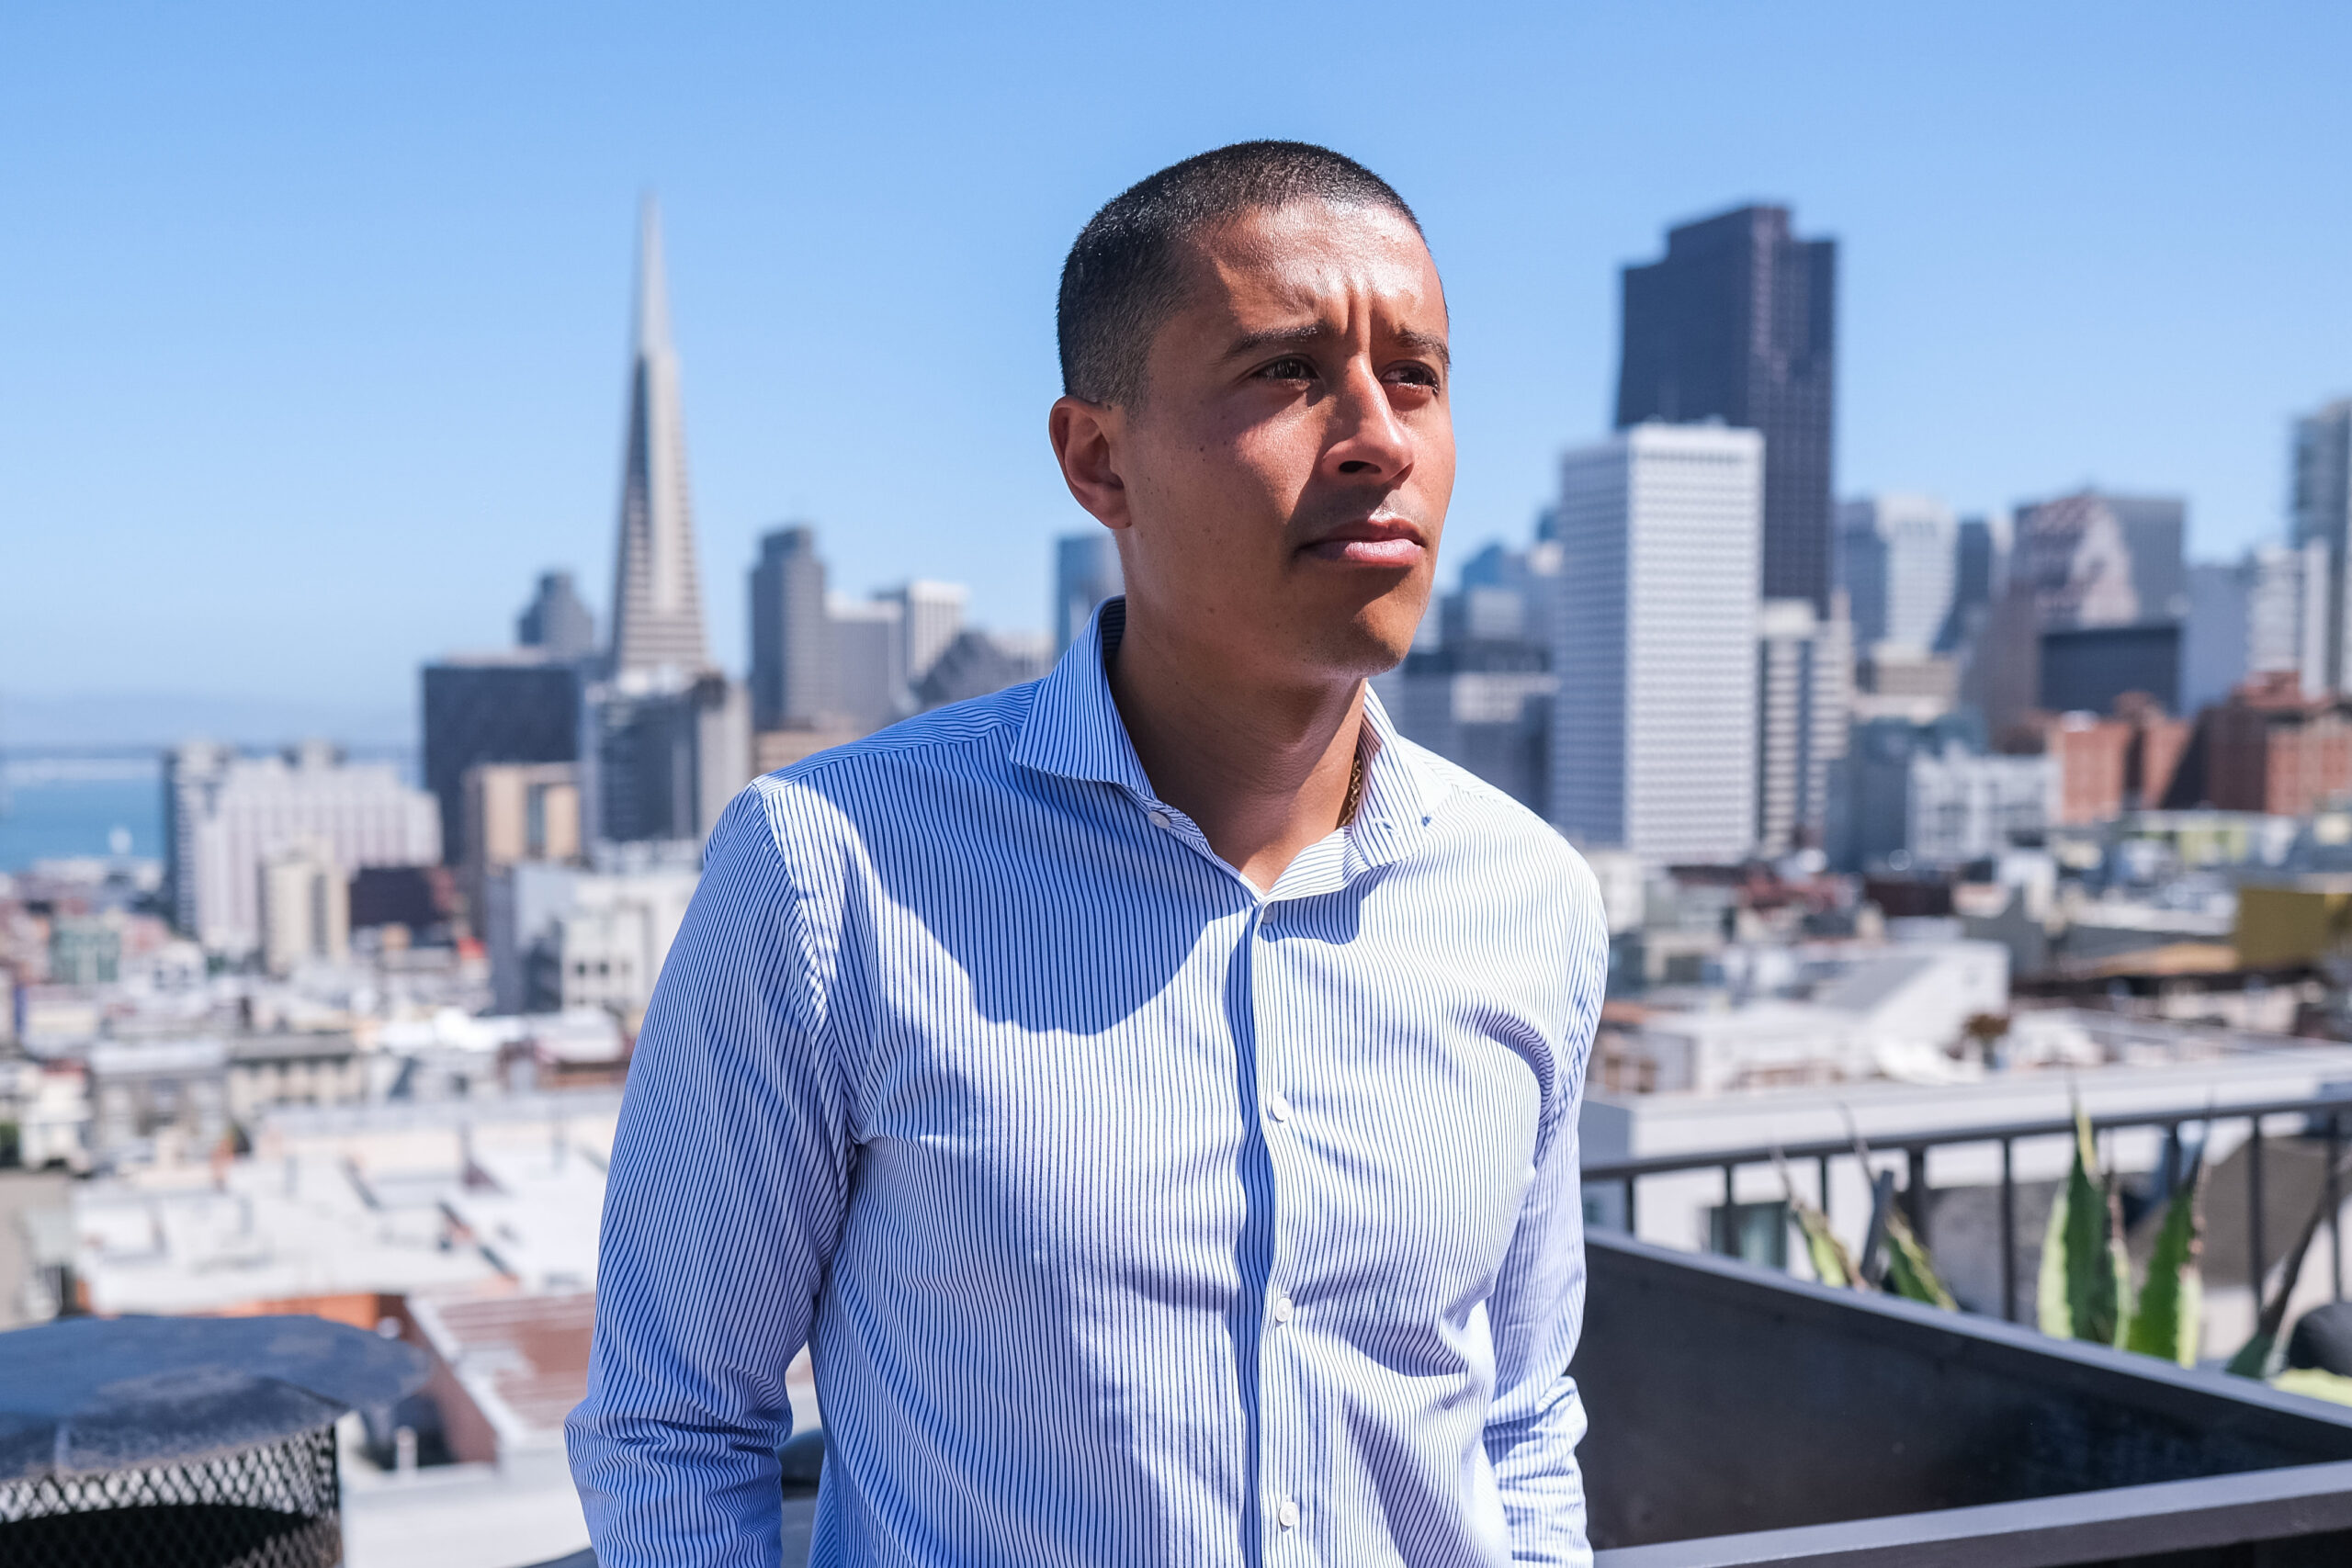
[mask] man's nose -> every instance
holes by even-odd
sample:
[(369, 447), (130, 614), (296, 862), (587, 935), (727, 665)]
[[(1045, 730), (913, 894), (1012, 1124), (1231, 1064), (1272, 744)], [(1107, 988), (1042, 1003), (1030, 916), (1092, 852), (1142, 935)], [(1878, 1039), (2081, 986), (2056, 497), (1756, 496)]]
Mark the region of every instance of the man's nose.
[(1329, 472), (1353, 479), (1379, 478), (1394, 480), (1410, 467), (1414, 457), (1410, 435), (1390, 401), (1386, 386), (1367, 362), (1351, 363), (1335, 398), (1333, 437), (1326, 451), (1325, 465)]

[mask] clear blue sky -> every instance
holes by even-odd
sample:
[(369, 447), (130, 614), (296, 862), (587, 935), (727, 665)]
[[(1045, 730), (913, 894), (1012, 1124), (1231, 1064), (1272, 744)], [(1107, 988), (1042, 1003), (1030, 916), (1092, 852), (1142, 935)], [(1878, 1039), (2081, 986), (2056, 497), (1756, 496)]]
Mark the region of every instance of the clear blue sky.
[(1461, 467), (1447, 552), (1525, 532), (1560, 449), (1605, 428), (1616, 347), (1616, 268), (1656, 254), (1666, 225), (1752, 197), (1793, 203), (1802, 231), (1842, 242), (1838, 490), (1920, 489), (1976, 510), (2090, 481), (2188, 495), (2195, 552), (2229, 552), (2279, 529), (2290, 415), (2352, 389), (2352, 6), (1293, 5), (797, 6), (18, 5), (0, 19), (0, 694), (179, 693), (379, 717), (408, 706), (422, 658), (503, 640), (537, 569), (572, 566), (602, 611), (610, 576), (635, 198), (650, 186), (663, 200), (707, 598), (721, 659), (743, 662), (743, 575), (760, 529), (794, 516), (819, 523), (838, 585), (856, 592), (912, 574), (966, 580), (986, 622), (1042, 626), (1049, 536), (1084, 524), (1051, 469), (1042, 429), (1056, 381), (1049, 310), (1060, 253), (1091, 208), (1138, 175), (1209, 144), (1267, 134), (1328, 141), (1389, 176), (1423, 215), (1453, 303)]

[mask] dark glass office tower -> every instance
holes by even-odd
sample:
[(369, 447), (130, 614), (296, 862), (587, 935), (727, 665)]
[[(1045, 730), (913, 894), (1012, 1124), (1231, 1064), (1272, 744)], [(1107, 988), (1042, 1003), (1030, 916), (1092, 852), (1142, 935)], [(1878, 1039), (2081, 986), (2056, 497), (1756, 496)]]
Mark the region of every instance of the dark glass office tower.
[(1623, 272), (1623, 349), (1615, 422), (1621, 429), (1648, 421), (1688, 423), (1715, 420), (1760, 432), (1766, 439), (1761, 596), (1805, 599), (1826, 616), (1832, 582), (1832, 449), (1837, 243), (1793, 238), (1787, 208), (1757, 205), (1672, 229), (1664, 259)]

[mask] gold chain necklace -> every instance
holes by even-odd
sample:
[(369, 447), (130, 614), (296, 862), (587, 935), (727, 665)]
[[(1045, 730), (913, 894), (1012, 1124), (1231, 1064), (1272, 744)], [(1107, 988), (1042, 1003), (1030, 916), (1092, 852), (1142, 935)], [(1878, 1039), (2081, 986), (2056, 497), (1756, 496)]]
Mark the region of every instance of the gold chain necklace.
[(1360, 806), (1364, 770), (1363, 750), (1360, 741), (1351, 760), (1351, 774), (1339, 825), (1345, 827), (1351, 825)]

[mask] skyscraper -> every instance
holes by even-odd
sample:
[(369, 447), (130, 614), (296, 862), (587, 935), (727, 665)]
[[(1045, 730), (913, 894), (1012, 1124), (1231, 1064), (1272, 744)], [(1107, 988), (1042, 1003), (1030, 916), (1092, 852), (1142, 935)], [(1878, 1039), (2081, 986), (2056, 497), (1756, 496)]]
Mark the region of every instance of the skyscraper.
[(685, 460), (677, 357), (671, 342), (658, 209), (649, 197), (642, 210), (634, 355), (616, 567), (610, 666), (616, 680), (669, 669), (692, 678), (711, 668), (702, 615)]
[(1052, 614), (1057, 656), (1066, 650), (1083, 630), (1097, 605), (1123, 592), (1123, 576), (1114, 536), (1108, 530), (1098, 526), (1080, 533), (1060, 536), (1056, 542), (1055, 595)]
[(1925, 496), (1889, 494), (1848, 501), (1838, 507), (1838, 583), (1849, 593), (1853, 639), (1864, 650), (1883, 643), (1908, 650), (1928, 651), (1943, 626), (1952, 605), (1958, 540), (1956, 521), (1948, 506)]
[(1846, 753), (1853, 660), (1853, 630), (1847, 620), (1816, 617), (1807, 601), (1767, 600), (1759, 606), (1757, 697), (1757, 831), (1761, 847), (1772, 852), (1822, 845), (1826, 840), (1831, 771)]
[(771, 531), (761, 539), (759, 558), (751, 574), (751, 682), (754, 728), (761, 730), (814, 727), (822, 721), (830, 705), (831, 642), (827, 608), (826, 567), (817, 552), (815, 530), (804, 524)]
[(578, 663), (554, 658), (541, 649), (528, 648), (452, 656), (425, 665), (422, 673), (423, 781), (436, 800), (446, 863), (462, 864), (469, 853), (462, 784), (468, 771), (481, 763), (560, 763), (581, 758), (582, 673)]
[(615, 574), (612, 636), (604, 680), (586, 690), (580, 748), (582, 812), (594, 838), (606, 843), (706, 840), (727, 800), (752, 776), (752, 704), (743, 687), (720, 674), (710, 660), (702, 613), (685, 460), (677, 359), (671, 342), (658, 212), (649, 198), (642, 214), (635, 336)]
[(2319, 544), (2329, 552), (2326, 572), (2325, 685), (2335, 691), (2352, 689), (2352, 602), (2347, 602), (2347, 554), (2352, 551), (2352, 399), (2335, 400), (2294, 423), (2291, 465), (2292, 542), (2299, 547)]
[(1826, 617), (1832, 583), (1832, 455), (1836, 295), (1836, 242), (1795, 239), (1786, 207), (1752, 206), (1672, 229), (1661, 261), (1623, 269), (1623, 351), (1614, 423), (1622, 430), (1650, 421), (1686, 424), (1713, 419), (1758, 432), (1764, 438), (1761, 592), (1765, 598), (1804, 598)]
[(1553, 820), (1566, 833), (1596, 845), (1620, 846), (1651, 862), (1736, 862), (1756, 846), (1758, 579), (1765, 458), (1765, 439), (1745, 429), (1643, 424), (1566, 457), (1555, 536), (1562, 547), (1551, 779)]
[(595, 649), (594, 615), (579, 598), (571, 571), (556, 570), (541, 574), (534, 598), (518, 618), (515, 641), (522, 646), (537, 649), (552, 659), (568, 660), (588, 658)]

